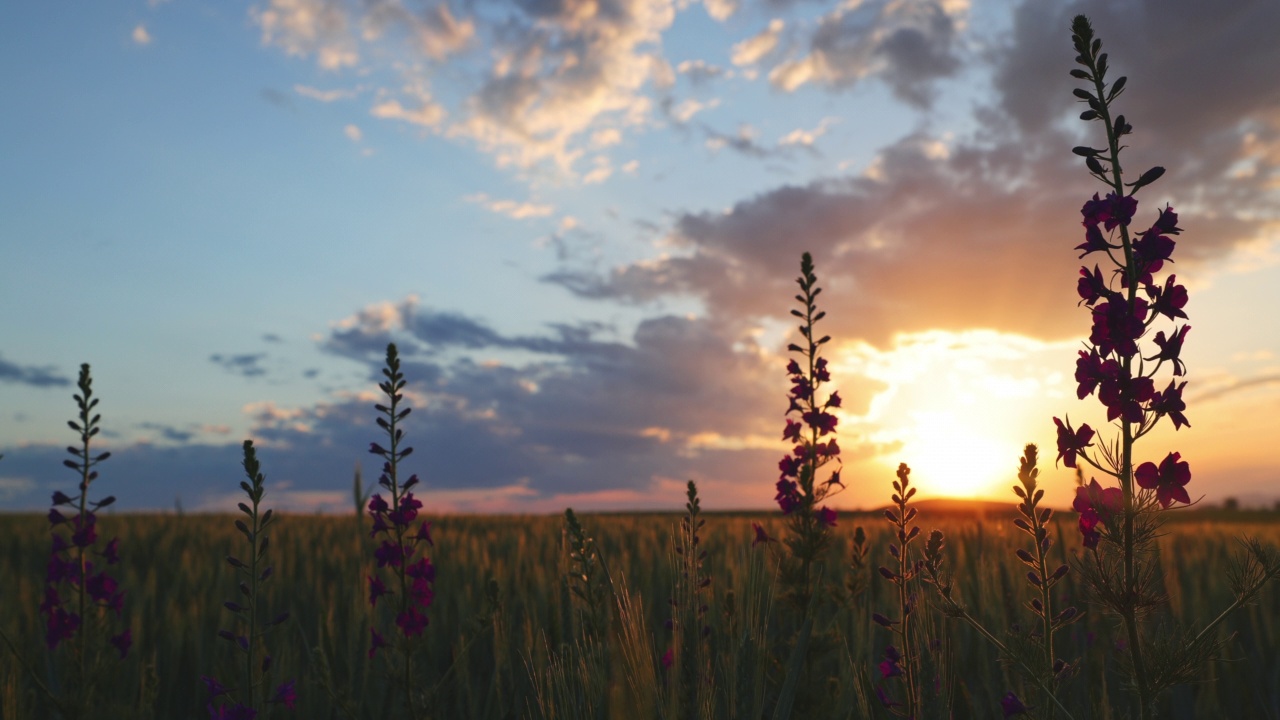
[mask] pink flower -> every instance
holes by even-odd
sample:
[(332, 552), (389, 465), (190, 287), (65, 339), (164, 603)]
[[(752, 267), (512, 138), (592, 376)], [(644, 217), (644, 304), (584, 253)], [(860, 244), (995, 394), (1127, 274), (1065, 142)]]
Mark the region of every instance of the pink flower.
[(370, 632), (372, 637), (370, 650), (368, 652), (368, 658), (373, 658), (376, 653), (380, 648), (389, 647), (389, 645), (377, 630), (371, 628)]
[(389, 592), (382, 580), (380, 576), (368, 576), (370, 585), (369, 600), (372, 606), (376, 607), (377, 600), (381, 597)]
[(673, 648), (668, 648), (661, 657), (660, 661), (664, 670), (670, 669), (674, 663)]
[(1174, 381), (1171, 380), (1165, 391), (1154, 393), (1151, 399), (1150, 409), (1160, 415), (1167, 415), (1173, 422), (1176, 430), (1185, 425), (1191, 427), (1182, 411), (1187, 408), (1181, 396), (1183, 389), (1187, 383), (1183, 382), (1175, 387)]
[(1079, 526), (1086, 548), (1095, 548), (1100, 538), (1100, 532), (1096, 529), (1099, 522), (1105, 522), (1121, 512), (1124, 503), (1123, 492), (1119, 487), (1104, 488), (1093, 478), (1089, 485), (1077, 488), (1073, 509), (1080, 513)]
[(1166, 338), (1164, 331), (1159, 331), (1154, 339), (1155, 344), (1160, 347), (1160, 353), (1145, 360), (1156, 360), (1161, 362), (1168, 361), (1172, 362), (1174, 366), (1173, 375), (1178, 376), (1185, 374), (1185, 366), (1179, 357), (1187, 333), (1190, 329), (1190, 325), (1184, 325), (1176, 330), (1171, 337)]
[(837, 511), (823, 506), (819, 511), (817, 516), (820, 523), (825, 526), (829, 527), (833, 527), (836, 525), (837, 517)]
[(1171, 451), (1158, 467), (1154, 463), (1146, 462), (1139, 466), (1133, 475), (1140, 487), (1147, 489), (1155, 489), (1161, 506), (1167, 509), (1174, 501), (1190, 504), (1190, 498), (1185, 488), (1191, 477), (1188, 463), (1180, 461), (1180, 453)]
[(1071, 428), (1068, 420), (1065, 424), (1055, 416), (1054, 421), (1057, 427), (1058, 460), (1061, 460), (1066, 467), (1076, 468), (1076, 456), (1086, 448), (1092, 446), (1091, 440), (1095, 431), (1087, 424), (1082, 425), (1078, 431)]
[(776, 542), (775, 538), (768, 535), (765, 529), (761, 524), (753, 522), (752, 525), (754, 533), (754, 538), (752, 542), (752, 546), (762, 543)]
[(294, 710), (297, 699), (295, 685), (295, 680), (290, 680), (277, 687), (269, 703), (284, 704), (287, 709)]

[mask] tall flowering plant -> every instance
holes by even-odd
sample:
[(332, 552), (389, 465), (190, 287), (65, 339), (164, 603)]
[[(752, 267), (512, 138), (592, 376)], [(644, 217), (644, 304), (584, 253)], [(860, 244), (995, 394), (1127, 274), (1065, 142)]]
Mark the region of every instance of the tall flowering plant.
[[(410, 413), (411, 408), (401, 406), (406, 381), (402, 372), (396, 346), (389, 343), (386, 354), (386, 367), (382, 370), (385, 380), (378, 385), (386, 397), (386, 404), (374, 405), (380, 414), (375, 423), (387, 433), (387, 447), (376, 442), (370, 443), (370, 453), (383, 457), (384, 463), (378, 483), (390, 496), (375, 493), (368, 502), (367, 510), (372, 519), (371, 537), (383, 539), (374, 552), (378, 570), (369, 577), (369, 601), (376, 611), (380, 599), (388, 595), (396, 596), (394, 620), (395, 630), (383, 634), (376, 625), (371, 630), (371, 646), (367, 654), (371, 660), (381, 649), (391, 647), (398, 655), (398, 675), (410, 716), (416, 718), (421, 714), (413, 683), (413, 644), (423, 633), (429, 621), (425, 613), (434, 600), (435, 567), (426, 555), (418, 555), (420, 547), (433, 545), (430, 522), (422, 521), (413, 529), (421, 503), (410, 490), (420, 482), (415, 474), (402, 484), (399, 479), (399, 463), (412, 453), (413, 448), (403, 446), (403, 429), (398, 426)], [(390, 601), (383, 601), (384, 615)]]
[(96, 670), (103, 647), (99, 644), (104, 638), (122, 660), (132, 645), (132, 633), (128, 626), (107, 638), (107, 623), (113, 619), (118, 622), (123, 608), (124, 593), (114, 576), (103, 567), (119, 563), (119, 539), (114, 537), (98, 550), (97, 512), (116, 502), (113, 495), (94, 502), (89, 499), (89, 487), (99, 474), (95, 467), (110, 457), (110, 452), (94, 453), (91, 448), (92, 439), (99, 434), (101, 415), (94, 411), (100, 400), (93, 397), (90, 366), (82, 363), (77, 384), (79, 392), (74, 396), (79, 412), (77, 420), (69, 421), (68, 426), (79, 435), (79, 445), (66, 448), (75, 459), (64, 460), (64, 465), (79, 474), (78, 493), (72, 497), (56, 490), (52, 496), (53, 507), (47, 515), (52, 528), (52, 546), (46, 574), (46, 586), (40, 611), (46, 618), (46, 643), (50, 651), (70, 642), (71, 657), (62, 680), (63, 688), (54, 702), (70, 717), (86, 717), (93, 702), (100, 674)]
[[(803, 341), (788, 345), (788, 351), (794, 354), (787, 367), (791, 389), (782, 440), (794, 443), (793, 449), (780, 460), (775, 500), (788, 520), (789, 534), (785, 540), (793, 563), (783, 564), (784, 580), (796, 605), (805, 609), (814, 591), (814, 566), (830, 542), (830, 529), (836, 525), (837, 512), (822, 503), (844, 485), (840, 480), (840, 450), (835, 435), (838, 418), (830, 411), (842, 405), (838, 390), (823, 397), (823, 386), (831, 381), (828, 361), (819, 354), (820, 348), (831, 340), (830, 336), (816, 337), (815, 327), (827, 314), (817, 309), (816, 299), (823, 289), (818, 286), (811, 255), (805, 252), (801, 261), (801, 276), (796, 280), (801, 292), (794, 297), (801, 307), (790, 312), (802, 322), (797, 326)], [(833, 463), (836, 467), (824, 481), (818, 482), (819, 471)]]
[(272, 627), (282, 624), (288, 619), (288, 612), (276, 614), (273, 619), (263, 622), (260, 596), (262, 587), (273, 576), (273, 567), (265, 562), (270, 539), (266, 532), (273, 523), (273, 510), (260, 508), (265, 491), (265, 480), (251, 439), (243, 442), (243, 467), (248, 479), (239, 483), (250, 504), (238, 503), (238, 508), (246, 517), (235, 521), (235, 526), (248, 543), (246, 561), (228, 554), (226, 561), (234, 570), (239, 580), (237, 586), (240, 594), (237, 599), (224, 602), (224, 607), (234, 615), (236, 630), (219, 630), (218, 635), (233, 646), (241, 663), (239, 687), (228, 687), (214, 676), (201, 676), (210, 698), (207, 708), (211, 720), (253, 720), (265, 706), (282, 705), (292, 711), (296, 702), (295, 680), (290, 679), (278, 685), (269, 699), (264, 697), (273, 671), (273, 659), (265, 647), (265, 636)]
[[(1156, 695), (1164, 688), (1193, 678), (1198, 666), (1216, 650), (1205, 633), (1180, 640), (1148, 633), (1141, 623), (1163, 600), (1155, 543), (1161, 513), (1176, 504), (1189, 504), (1190, 465), (1174, 450), (1159, 459), (1139, 463), (1134, 444), (1166, 418), (1176, 430), (1189, 426), (1183, 394), (1186, 369), (1180, 356), (1187, 333), (1187, 292), (1172, 272), (1162, 279), (1158, 275), (1171, 262), (1180, 230), (1173, 207), (1161, 208), (1149, 228), (1139, 231), (1132, 226), (1139, 206), (1135, 193), (1163, 176), (1164, 168), (1154, 167), (1126, 184), (1120, 158), (1123, 138), (1134, 130), (1123, 115), (1113, 115), (1111, 106), (1127, 85), (1125, 76), (1107, 84), (1108, 59), (1086, 16), (1077, 16), (1071, 26), (1077, 66), (1070, 74), (1086, 84), (1073, 92), (1087, 106), (1080, 119), (1100, 123), (1105, 131), (1105, 148), (1075, 147), (1092, 175), (1107, 186), (1105, 198), (1096, 193), (1082, 207), (1084, 242), (1077, 247), (1083, 258), (1093, 255), (1109, 268), (1082, 266), (1077, 286), (1081, 302), (1091, 314), (1090, 336), (1076, 363), (1077, 397), (1096, 396), (1105, 409), (1107, 421), (1114, 424), (1114, 435), (1106, 439), (1087, 423), (1074, 428), (1068, 418), (1055, 418), (1059, 461), (1071, 468), (1086, 464), (1109, 478), (1106, 485), (1094, 479), (1078, 488), (1074, 504), (1083, 541), (1090, 555), (1080, 568), (1099, 601), (1122, 621), (1128, 647), (1126, 665), (1142, 720), (1154, 717)], [(1246, 562), (1263, 568), (1261, 583), (1280, 570), (1273, 558), (1254, 542)], [(1257, 583), (1237, 583), (1238, 603), (1262, 587)], [(1167, 369), (1170, 378), (1162, 390), (1156, 377)], [(1158, 322), (1165, 327), (1144, 343)]]

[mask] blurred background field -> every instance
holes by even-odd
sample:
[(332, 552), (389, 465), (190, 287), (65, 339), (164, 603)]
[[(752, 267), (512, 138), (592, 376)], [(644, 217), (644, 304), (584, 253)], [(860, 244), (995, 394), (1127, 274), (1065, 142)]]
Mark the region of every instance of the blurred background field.
[[(561, 516), (446, 516), (434, 518), (436, 597), (426, 635), (428, 661), (418, 674), (437, 718), (538, 718), (532, 675), (545, 674), (548, 652), (573, 638), (575, 618), (566, 583), (568, 562)], [(158, 690), (152, 718), (207, 718), (201, 675), (225, 672), (231, 648), (215, 634), (231, 620), (221, 604), (235, 595), (233, 574), (222, 558), (241, 549), (231, 516), (103, 514), (100, 533), (121, 538), (120, 580), (136, 644), (114, 689), (127, 702), (148, 682)], [(267, 642), (283, 677), (298, 677), (298, 718), (336, 718), (338, 698), (348, 700), (361, 718), (390, 717), (380, 660), (367, 660), (370, 621), (365, 578), (372, 569), (372, 544), (353, 516), (284, 516), (271, 532), (275, 580), (266, 586), (267, 608), (290, 611), (291, 617)], [(842, 513), (824, 574), (828, 583), (846, 586), (854, 527), (861, 524), (871, 539), (869, 589), (857, 598), (848, 595), (825, 616), (840, 647), (827, 673), (834, 681), (823, 691), (833, 693), (848, 717), (887, 716), (875, 701), (876, 666), (890, 635), (870, 620), (870, 613), (893, 610), (892, 586), (873, 572), (888, 560), (888, 526), (881, 515)], [(1167, 695), (1162, 717), (1280, 718), (1280, 592), (1269, 586), (1254, 605), (1232, 616), (1221, 630), (1235, 636), (1208, 678)], [(917, 521), (925, 532), (939, 526), (948, 536), (948, 557), (959, 595), (990, 628), (1029, 624), (1025, 570), (1012, 554), (1022, 539), (998, 504), (976, 511), (925, 504)], [(1174, 621), (1212, 618), (1232, 600), (1225, 576), (1228, 558), (1239, 550), (1232, 537), (1249, 534), (1280, 545), (1280, 515), (1266, 512), (1175, 513), (1161, 542), (1161, 562)], [(681, 516), (674, 514), (589, 514), (580, 516), (614, 575), (641, 597), (655, 665), (671, 634), (664, 627), (673, 586), (672, 534)], [(927, 609), (931, 652), (940, 672), (927, 679), (928, 717), (999, 718), (999, 698), (1010, 689), (1033, 698), (977, 634)], [(778, 514), (709, 514), (702, 535), (713, 600), (708, 616), (718, 673), (724, 673), (732, 653), (728, 629), (741, 626), (751, 563), (770, 574), (769, 546), (752, 546), (752, 522), (762, 522), (776, 538), (784, 534)], [(48, 667), (39, 607), (49, 547), (48, 523), (39, 515), (0, 515), (0, 625), (39, 672)], [(1066, 704), (1076, 718), (1121, 717), (1126, 694), (1116, 676), (1118, 634), (1110, 620), (1085, 604), (1085, 593), (1073, 572), (1060, 587), (1067, 601), (1089, 611), (1059, 637), (1061, 657), (1081, 660), (1081, 673), (1066, 685)], [(9, 651), (0, 658), (0, 720), (24, 720), (49, 717), (32, 684)], [(616, 632), (606, 690), (609, 718), (633, 718), (641, 705), (622, 675)], [(1061, 515), (1053, 555), (1065, 562), (1080, 545), (1073, 514)], [(495, 612), (486, 612), (488, 578), (495, 580), (501, 603)], [(718, 676), (720, 708), (724, 716), (733, 684)], [(766, 633), (784, 645), (784, 622), (772, 622)]]

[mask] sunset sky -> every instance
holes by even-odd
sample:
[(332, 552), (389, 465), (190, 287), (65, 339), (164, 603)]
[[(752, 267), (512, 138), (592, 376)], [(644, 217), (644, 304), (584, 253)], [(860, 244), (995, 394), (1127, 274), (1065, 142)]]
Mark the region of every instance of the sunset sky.
[(106, 3), (3, 3), (0, 13), (0, 454), (0, 510), (39, 510), (76, 480), (63, 466), (79, 363), (92, 364), (109, 459), (93, 495), (116, 494), (123, 509), (231, 510), (238, 492), (242, 440), (255, 439), (274, 508), (346, 512), (356, 464), (373, 483), (376, 385), (388, 341), (399, 344), (409, 382), (408, 471), (423, 476), (426, 511), (513, 512), (681, 507), (685, 480), (698, 480), (707, 509), (771, 509), (787, 400), (786, 355), (800, 254), (814, 253), (834, 381), (845, 400), (838, 431), (849, 489), (834, 504), (847, 509), (885, 504), (898, 462), (911, 464), (924, 496), (1009, 498), (1023, 444), (1038, 442), (1051, 503), (1069, 503), (1074, 473), (1054, 466), (1054, 415), (1105, 426), (1101, 405), (1075, 399), (1074, 360), (1091, 322), (1076, 293), (1081, 203), (1098, 190), (1071, 146), (1102, 143), (1100, 125), (1077, 120), (1069, 19), (1087, 13), (1129, 87), (1117, 104), (1136, 129), (1125, 155), (1132, 172), (1163, 164), (1169, 173), (1141, 193), (1136, 225), (1145, 228), (1167, 202), (1181, 214), (1175, 272), (1189, 291), (1187, 429), (1164, 428), (1139, 444), (1139, 462), (1177, 450), (1192, 467), (1191, 497), (1271, 505), (1280, 495), (1280, 139), (1280, 5), (1272, 0), (1024, 0), (523, 0), (141, 0)]

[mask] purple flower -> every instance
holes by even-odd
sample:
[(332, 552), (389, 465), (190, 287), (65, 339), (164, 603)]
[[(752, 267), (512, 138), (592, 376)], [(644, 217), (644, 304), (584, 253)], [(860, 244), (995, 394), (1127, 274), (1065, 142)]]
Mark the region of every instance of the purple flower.
[(117, 564), (119, 561), (118, 551), (119, 545), (119, 538), (113, 538), (107, 545), (101, 555), (103, 557), (107, 560), (108, 564)]
[(431, 546), (435, 546), (431, 534), (432, 522), (424, 521), (420, 524), (418, 531), (412, 538), (415, 542), (424, 541)]
[(1176, 430), (1185, 425), (1191, 427), (1182, 411), (1186, 409), (1185, 403), (1182, 399), (1182, 391), (1187, 383), (1185, 381), (1175, 387), (1174, 381), (1171, 380), (1167, 388), (1162, 392), (1155, 392), (1151, 399), (1150, 409), (1160, 415), (1167, 415), (1173, 422)]
[(1089, 351), (1079, 351), (1076, 366), (1075, 378), (1078, 383), (1077, 395), (1079, 399), (1083, 399), (1089, 395), (1095, 390), (1099, 383), (1114, 375), (1119, 364), (1112, 360), (1107, 360), (1105, 364), (1094, 348)]
[(1161, 506), (1166, 509), (1175, 501), (1190, 504), (1190, 498), (1185, 488), (1191, 477), (1188, 463), (1180, 461), (1180, 453), (1171, 451), (1158, 467), (1152, 462), (1143, 463), (1136, 469), (1134, 476), (1139, 486), (1146, 489), (1155, 489)]
[(1174, 376), (1185, 375), (1185, 366), (1179, 356), (1187, 333), (1190, 329), (1190, 325), (1184, 325), (1176, 330), (1171, 337), (1166, 338), (1164, 331), (1159, 331), (1154, 339), (1155, 344), (1160, 347), (1160, 353), (1145, 360), (1171, 361), (1174, 365)]
[(410, 577), (423, 579), (429, 582), (435, 581), (435, 568), (431, 562), (427, 557), (421, 557), (419, 560), (407, 567), (406, 574)]
[(1077, 291), (1085, 305), (1092, 307), (1096, 301), (1103, 297), (1111, 294), (1097, 264), (1091, 273), (1085, 266), (1080, 269), (1081, 278), (1078, 282)]
[(809, 426), (818, 430), (820, 436), (825, 435), (835, 430), (838, 420), (835, 416), (820, 410), (805, 412), (802, 417)]
[(668, 648), (660, 658), (660, 663), (664, 670), (668, 670), (674, 665), (674, 657), (673, 648)]
[(410, 605), (407, 610), (397, 614), (395, 622), (406, 637), (413, 637), (421, 634), (429, 622), (426, 616), (415, 606)]
[(116, 592), (118, 585), (115, 579), (103, 572), (88, 578), (86, 585), (87, 591), (92, 599), (96, 602), (103, 602)]
[(201, 680), (205, 683), (211, 699), (215, 698), (228, 692), (226, 687), (219, 682), (216, 678), (201, 675)]
[(371, 646), (368, 652), (368, 658), (372, 659), (379, 649), (385, 647), (389, 647), (389, 645), (377, 630), (371, 628)]
[(1100, 401), (1108, 408), (1107, 416), (1108, 422), (1121, 416), (1126, 422), (1139, 423), (1143, 421), (1143, 411), (1140, 404), (1151, 399), (1155, 393), (1153, 381), (1148, 377), (1131, 377), (1124, 367), (1113, 361), (1108, 361), (1108, 365), (1114, 363), (1114, 371), (1101, 384), (1098, 395)]
[(1026, 714), (1028, 710), (1027, 706), (1012, 692), (1007, 692), (1000, 701), (1004, 718), (1009, 718), (1018, 715)]
[(1136, 341), (1143, 333), (1145, 320), (1148, 313), (1148, 302), (1141, 298), (1135, 298), (1131, 306), (1121, 298), (1113, 297), (1107, 301), (1099, 304), (1093, 308), (1093, 325), (1089, 341), (1096, 346), (1100, 354), (1105, 356), (1114, 351), (1123, 356), (1132, 356), (1138, 352)]
[(1098, 523), (1107, 521), (1122, 511), (1124, 502), (1123, 491), (1118, 487), (1104, 488), (1093, 478), (1089, 485), (1077, 488), (1073, 509), (1080, 513), (1079, 528), (1084, 539), (1083, 543), (1086, 548), (1095, 548), (1100, 538), (1100, 533), (1097, 529)]
[(1114, 193), (1108, 193), (1107, 197), (1101, 200), (1096, 192), (1091, 200), (1086, 202), (1082, 208), (1081, 212), (1084, 218), (1083, 223), (1086, 227), (1102, 223), (1108, 232), (1121, 225), (1127, 226), (1136, 210), (1138, 203), (1137, 199), (1131, 196), (1118, 196)]
[(799, 422), (787, 418), (782, 439), (794, 442), (800, 442), (800, 433), (803, 425)]
[[(782, 479), (798, 476), (800, 468), (803, 462), (803, 458), (794, 454), (788, 454), (780, 460), (778, 465)], [(797, 447), (803, 448), (802, 445)]]
[(754, 538), (752, 542), (752, 546), (762, 543), (776, 542), (775, 538), (768, 535), (765, 529), (761, 524), (753, 522), (752, 525), (754, 533)]
[(294, 680), (288, 680), (277, 687), (272, 697), (268, 702), (276, 704), (283, 704), (287, 709), (294, 710), (297, 698)]
[(879, 669), (883, 679), (902, 675), (902, 669), (899, 663), (901, 662), (902, 656), (894, 646), (891, 645), (886, 647), (884, 658), (879, 664)]
[(1075, 248), (1082, 251), (1080, 258), (1082, 258), (1093, 252), (1102, 251), (1106, 251), (1112, 247), (1106, 240), (1099, 229), (1096, 224), (1086, 224), (1086, 237), (1085, 242)]
[(49, 523), (54, 526), (67, 522), (66, 517), (56, 509), (51, 509), (47, 516)]
[(1054, 421), (1057, 427), (1058, 460), (1061, 460), (1066, 467), (1076, 468), (1076, 456), (1086, 448), (1092, 446), (1091, 440), (1095, 431), (1087, 424), (1082, 425), (1078, 431), (1073, 429), (1069, 423), (1069, 417), (1065, 424), (1055, 416)]
[(779, 505), (784, 515), (789, 514), (797, 509), (801, 503), (801, 499), (796, 482), (783, 478), (776, 483), (777, 493), (774, 499)]
[(83, 516), (83, 523), (79, 517), (72, 521), (76, 529), (72, 536), (72, 542), (76, 547), (85, 548), (94, 544), (97, 540), (96, 525), (96, 519), (93, 513), (86, 512)]
[(206, 708), (209, 711), (211, 720), (255, 720), (257, 716), (257, 711), (238, 702), (235, 706), (229, 706), (225, 705), (216, 709), (211, 704)]
[(60, 491), (54, 491), (52, 495), (52, 505), (69, 505), (73, 503), (72, 499)]
[(377, 600), (384, 595), (388, 594), (388, 591), (380, 576), (374, 576), (368, 577), (370, 584), (369, 600), (372, 606), (376, 607)]
[(80, 626), (81, 620), (78, 614), (66, 611), (59, 607), (54, 607), (50, 609), (46, 627), (46, 643), (49, 649), (55, 649), (62, 641), (70, 639)]
[(403, 547), (388, 540), (384, 540), (374, 553), (380, 568), (389, 565), (393, 567), (397, 567), (401, 564), (406, 553)]
[(823, 525), (829, 527), (835, 527), (837, 520), (837, 511), (823, 506), (820, 509), (817, 515), (819, 522)]
[(372, 514), (380, 514), (385, 513), (390, 509), (382, 495), (380, 494), (374, 494), (370, 499), (368, 505), (368, 511)]
[(1186, 320), (1187, 316), (1183, 309), (1188, 301), (1188, 295), (1184, 286), (1175, 284), (1177, 275), (1169, 275), (1162, 288), (1148, 283), (1146, 290), (1148, 295), (1152, 300), (1152, 308), (1153, 312), (1164, 315), (1171, 319), (1181, 318)]

